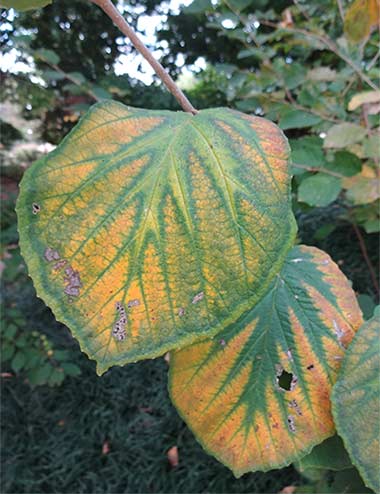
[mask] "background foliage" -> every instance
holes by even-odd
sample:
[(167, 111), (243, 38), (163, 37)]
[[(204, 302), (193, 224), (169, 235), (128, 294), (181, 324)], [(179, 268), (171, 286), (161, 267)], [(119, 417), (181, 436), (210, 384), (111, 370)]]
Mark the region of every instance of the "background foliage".
[[(166, 389), (165, 363), (162, 359), (137, 364), (122, 369), (114, 368), (101, 379), (95, 378), (93, 363), (87, 361), (64, 327), (56, 322), (48, 309), (37, 299), (18, 250), (14, 208), (18, 182), (26, 166), (47, 149), (46, 142), (56, 145), (93, 101), (109, 97), (139, 107), (177, 109), (175, 101), (155, 81), (150, 87), (125, 75), (116, 75), (113, 60), (119, 55), (132, 50), (104, 15), (84, 2), (60, 0), (43, 10), (14, 14), (2, 9), (1, 45), (4, 52), (17, 49), (18, 58), (33, 67), (29, 74), (1, 72), (1, 124), (2, 226), (1, 265), (3, 272), (2, 375), (4, 427), (2, 492), (206, 492), (277, 492), (287, 485), (309, 484), (298, 488), (298, 492), (364, 492), (357, 470), (303, 472), (302, 478), (292, 466), (279, 472), (248, 474), (236, 481), (228, 470), (203, 452), (170, 404)], [(379, 101), (376, 87), (379, 83), (378, 56), (379, 34), (373, 16), (364, 16), (359, 32), (353, 29), (359, 3), (370, 10), (374, 2), (262, 0), (196, 0), (178, 13), (168, 12), (166, 4), (153, 0), (124, 3), (128, 19), (138, 28), (138, 15), (160, 13), (167, 16), (157, 35), (167, 67), (178, 76), (181, 62), (194, 71), (193, 63), (201, 57), (207, 68), (189, 78), (185, 87), (195, 107), (227, 106), (249, 113), (263, 115), (277, 122), (291, 141), (293, 164), (293, 199), (300, 230), (299, 241), (325, 249), (351, 279), (366, 318), (371, 317), (378, 295), (379, 167)], [(179, 448), (179, 467), (171, 466), (166, 453), (173, 445)], [(62, 383), (60, 388), (49, 387)]]

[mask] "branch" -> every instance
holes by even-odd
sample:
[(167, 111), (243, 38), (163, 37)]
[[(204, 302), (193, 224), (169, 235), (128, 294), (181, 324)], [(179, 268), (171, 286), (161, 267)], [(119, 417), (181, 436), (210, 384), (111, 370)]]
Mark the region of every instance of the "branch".
[(43, 61), (57, 72), (61, 74), (68, 80), (74, 84), (79, 86), (80, 87), (92, 98), (96, 101), (100, 101), (98, 97), (92, 90), (88, 88), (81, 82), (73, 76), (72, 75), (67, 73), (61, 69), (58, 65), (51, 63), (45, 59), (43, 59)]
[[(337, 45), (328, 36), (324, 36), (319, 34), (302, 29), (285, 27), (281, 27), (282, 30), (290, 33), (297, 34), (301, 34), (307, 38), (312, 39), (319, 41), (332, 52), (341, 59), (354, 70), (361, 80), (370, 86), (374, 90), (379, 91), (380, 89), (376, 84), (374, 84), (368, 76), (346, 55), (340, 51)], [(270, 21), (260, 20), (261, 24), (266, 25), (275, 29), (278, 29), (279, 26), (275, 23)]]
[(360, 248), (364, 259), (366, 263), (370, 273), (374, 287), (378, 297), (380, 294), (380, 289), (375, 270), (373, 266), (369, 257), (365, 243), (362, 235), (356, 223), (353, 221), (352, 225), (359, 242)]
[(166, 86), (169, 91), (176, 99), (184, 111), (195, 115), (197, 111), (161, 64), (156, 60), (149, 49), (147, 48), (110, 0), (91, 0), (89, 1), (99, 6), (120, 30), (124, 35), (128, 37), (136, 49), (148, 62), (161, 80)]

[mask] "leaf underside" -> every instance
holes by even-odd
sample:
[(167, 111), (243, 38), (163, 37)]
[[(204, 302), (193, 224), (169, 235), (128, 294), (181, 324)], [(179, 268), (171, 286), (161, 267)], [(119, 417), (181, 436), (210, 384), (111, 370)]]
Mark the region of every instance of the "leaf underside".
[(168, 350), (184, 346), (204, 336), (211, 336), (234, 321), (258, 300), (280, 268), (294, 240), (296, 226), (290, 204), (289, 150), (287, 142), (281, 131), (269, 121), (226, 109), (201, 110), (196, 116), (181, 112), (138, 110), (113, 102), (105, 102), (94, 106), (56, 150), (32, 166), (24, 176), (17, 206), (21, 249), (38, 294), (53, 311), (56, 317), (70, 328), (85, 352), (98, 363), (97, 370), (102, 373), (113, 365), (159, 356)]
[(232, 469), (236, 476), (255, 470), (268, 470), (282, 467), (300, 459), (315, 446), (334, 433), (330, 402), (330, 393), (344, 351), (362, 321), (355, 295), (348, 281), (328, 255), (315, 248), (300, 246), (291, 251), (282, 270), (267, 293), (249, 313), (215, 337), (190, 346), (172, 354), (169, 377), (171, 397), (181, 415), (206, 450)]
[(342, 437), (353, 463), (358, 469), (366, 485), (376, 492), (380, 492), (380, 379), (380, 311), (378, 311), (372, 319), (368, 321), (360, 328), (350, 346), (344, 359), (338, 379), (334, 387), (332, 397), (334, 419), (338, 432)]

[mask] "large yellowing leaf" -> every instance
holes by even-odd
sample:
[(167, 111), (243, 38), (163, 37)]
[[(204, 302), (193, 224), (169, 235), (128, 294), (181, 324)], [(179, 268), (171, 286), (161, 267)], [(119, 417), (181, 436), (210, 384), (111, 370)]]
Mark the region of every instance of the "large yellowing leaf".
[(295, 224), (290, 205), (290, 178), (288, 172), (288, 144), (281, 131), (271, 122), (226, 109), (204, 110), (195, 116), (182, 112), (152, 111), (129, 108), (114, 102), (96, 104), (57, 149), (29, 169), (23, 179), (17, 208), (21, 249), (38, 294), (52, 309), (57, 318), (69, 326), (86, 353), (97, 361), (99, 374), (113, 365), (157, 356), (167, 351), (193, 342), (202, 336), (212, 335), (235, 320), (259, 298), (281, 266), (294, 240)]
[(327, 254), (315, 248), (300, 246), (291, 251), (282, 270), (267, 293), (249, 313), (216, 336), (173, 353), (170, 368), (170, 390), (172, 399), (179, 412), (206, 450), (232, 469), (237, 477), (251, 470), (268, 470), (281, 467), (300, 459), (316, 445), (334, 433), (330, 402), (330, 394), (344, 351), (363, 320), (354, 293), (348, 281)]
[(380, 379), (380, 311), (378, 307), (373, 318), (365, 323), (358, 331), (349, 348), (345, 357), (336, 383), (334, 387), (332, 397), (334, 417), (338, 431), (343, 439), (352, 461), (359, 471), (366, 485), (378, 493), (380, 492)]

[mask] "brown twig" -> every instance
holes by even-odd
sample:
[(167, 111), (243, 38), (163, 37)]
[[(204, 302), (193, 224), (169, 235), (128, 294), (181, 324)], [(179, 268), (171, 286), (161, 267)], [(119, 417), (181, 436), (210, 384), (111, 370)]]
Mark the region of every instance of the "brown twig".
[(166, 86), (170, 92), (176, 99), (184, 111), (195, 115), (197, 111), (161, 64), (156, 60), (151, 52), (140, 39), (132, 28), (126, 21), (111, 1), (112, 0), (89, 0), (93, 3), (100, 7), (119, 29), (124, 35), (128, 37), (136, 49), (148, 62), (161, 80)]
[(375, 270), (373, 266), (369, 257), (365, 243), (362, 235), (356, 223), (354, 221), (352, 222), (353, 228), (358, 239), (361, 251), (370, 273), (371, 278), (378, 297), (380, 296), (380, 289)]

